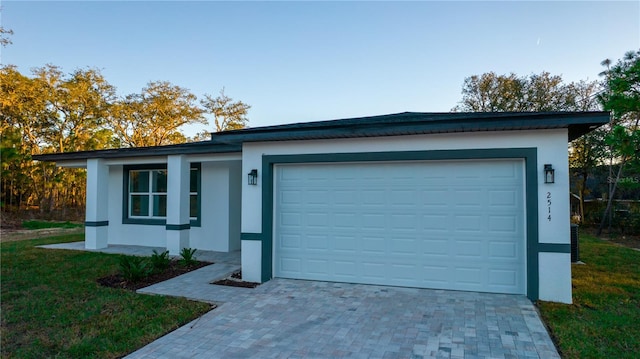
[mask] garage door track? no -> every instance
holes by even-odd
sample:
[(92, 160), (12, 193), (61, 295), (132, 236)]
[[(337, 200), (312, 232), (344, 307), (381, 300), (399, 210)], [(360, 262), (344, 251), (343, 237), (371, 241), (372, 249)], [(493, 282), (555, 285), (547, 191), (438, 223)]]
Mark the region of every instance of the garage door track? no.
[[(211, 312), (131, 354), (130, 358), (428, 358), (560, 358), (531, 302), (525, 296), (392, 287), (284, 279), (273, 279), (255, 289), (220, 287), (222, 296), (227, 301)], [(214, 292), (208, 291), (210, 298), (200, 298), (210, 301), (216, 301)]]

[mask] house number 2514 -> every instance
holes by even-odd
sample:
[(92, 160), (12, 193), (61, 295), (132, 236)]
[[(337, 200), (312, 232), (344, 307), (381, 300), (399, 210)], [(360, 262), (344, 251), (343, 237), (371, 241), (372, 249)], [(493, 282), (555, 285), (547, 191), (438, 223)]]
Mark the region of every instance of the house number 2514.
[(547, 217), (548, 221), (551, 221), (551, 205), (552, 203), (551, 198), (551, 194), (552, 193), (548, 192), (546, 194), (547, 201), (547, 205), (548, 215)]

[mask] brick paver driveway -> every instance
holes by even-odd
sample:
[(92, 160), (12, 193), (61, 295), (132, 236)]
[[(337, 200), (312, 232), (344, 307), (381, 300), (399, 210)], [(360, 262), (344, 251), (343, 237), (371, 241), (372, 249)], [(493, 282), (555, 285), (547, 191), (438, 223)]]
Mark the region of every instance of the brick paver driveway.
[(255, 289), (233, 288), (199, 283), (193, 278), (179, 282), (159, 284), (143, 290), (151, 293), (180, 295), (224, 303), (209, 313), (131, 354), (130, 358), (423, 358), (554, 358), (559, 357), (531, 302), (523, 296), (390, 287), (279, 279), (272, 280)]

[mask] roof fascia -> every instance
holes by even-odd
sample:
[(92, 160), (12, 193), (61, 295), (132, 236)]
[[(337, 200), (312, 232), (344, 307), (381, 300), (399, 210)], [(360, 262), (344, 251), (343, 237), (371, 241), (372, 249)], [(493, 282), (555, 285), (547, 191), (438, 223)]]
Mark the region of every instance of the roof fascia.
[(482, 118), (470, 116), (445, 120), (441, 119), (435, 121), (381, 122), (377, 121), (373, 122), (351, 123), (342, 125), (336, 123), (322, 127), (311, 127), (291, 125), (284, 125), (278, 132), (275, 127), (266, 129), (258, 128), (220, 133), (212, 138), (215, 143), (224, 143), (228, 141), (239, 142), (257, 142), (270, 141), (365, 137), (456, 132), (551, 129), (556, 128), (569, 128), (573, 139), (591, 130), (591, 126), (598, 127), (609, 122), (609, 113), (605, 112), (538, 114), (534, 113), (512, 114)]

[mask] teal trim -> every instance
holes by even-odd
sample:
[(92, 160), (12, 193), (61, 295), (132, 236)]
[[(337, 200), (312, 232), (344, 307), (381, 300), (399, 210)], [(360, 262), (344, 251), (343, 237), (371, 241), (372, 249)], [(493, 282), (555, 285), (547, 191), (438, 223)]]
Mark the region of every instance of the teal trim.
[(539, 252), (550, 253), (571, 253), (571, 245), (569, 244), (563, 244), (543, 243), (539, 243), (538, 246), (538, 250)]
[(85, 227), (98, 227), (107, 226), (109, 225), (109, 221), (108, 220), (106, 221), (85, 221), (84, 223)]
[(262, 234), (260, 233), (241, 233), (241, 240), (247, 240), (258, 241), (262, 241)]
[(264, 155), (262, 163), (262, 256), (262, 282), (267, 281), (272, 278), (273, 232), (273, 199), (274, 183), (273, 168), (275, 164), (294, 163), (347, 162), (392, 161), (427, 160), (486, 159), (524, 159), (525, 165), (526, 230), (527, 240), (526, 246), (527, 266), (527, 297), (532, 300), (537, 300), (539, 295), (538, 254), (538, 201), (537, 148), (507, 148), (503, 149), (438, 150), (429, 151), (384, 152), (364, 153), (336, 153), (293, 155)]
[[(167, 169), (167, 163), (160, 163), (158, 164), (124, 165), (123, 168), (123, 188), (122, 211), (122, 224), (153, 225), (166, 225), (166, 219), (152, 218), (130, 218), (128, 214), (129, 188), (129, 171), (136, 170)], [(190, 167), (198, 169), (198, 216), (195, 220), (190, 220), (190, 225), (193, 227), (201, 227), (201, 172), (201, 163), (192, 163)]]
[(189, 224), (166, 224), (165, 228), (167, 229), (165, 230), (187, 230), (191, 228), (191, 225)]
[(196, 219), (189, 220), (192, 227), (201, 227), (201, 217), (202, 210), (201, 206), (202, 200), (201, 180), (202, 176), (201, 163), (191, 163), (191, 169), (197, 169), (198, 176), (197, 177), (197, 201), (198, 215)]
[[(273, 240), (273, 173), (273, 164), (278, 163), (278, 159), (273, 156), (263, 156), (262, 167), (262, 223), (261, 278), (261, 282), (266, 282), (272, 278)], [(282, 159), (281, 156), (276, 156)]]

